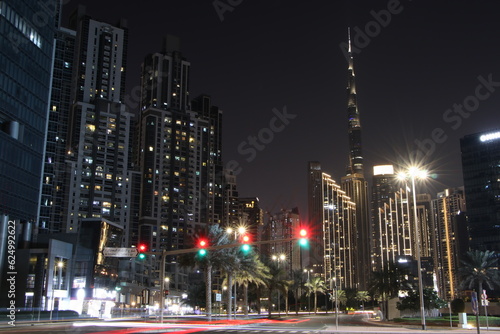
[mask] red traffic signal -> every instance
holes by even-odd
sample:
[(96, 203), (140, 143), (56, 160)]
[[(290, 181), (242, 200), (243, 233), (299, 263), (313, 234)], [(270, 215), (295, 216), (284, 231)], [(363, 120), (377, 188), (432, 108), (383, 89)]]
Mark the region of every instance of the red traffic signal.
[(301, 228), (299, 232), (299, 237), (300, 235), (299, 241), (299, 245), (302, 246), (307, 246), (308, 244), (308, 230), (304, 228)]
[(243, 244), (241, 247), (241, 251), (242, 249), (243, 253), (247, 253), (251, 250), (251, 246), (249, 244), (251, 241), (251, 239), (249, 235), (247, 234), (243, 234), (241, 237), (241, 243)]
[(147, 259), (146, 258), (146, 254), (143, 253), (146, 252), (148, 247), (147, 246), (146, 244), (139, 244), (137, 247), (138, 251), (138, 255), (137, 257), (141, 260)]
[(199, 249), (198, 252), (199, 256), (203, 257), (204, 256), (207, 254), (207, 250), (205, 249), (208, 245), (208, 241), (207, 240), (202, 238), (203, 239), (199, 239), (197, 243)]

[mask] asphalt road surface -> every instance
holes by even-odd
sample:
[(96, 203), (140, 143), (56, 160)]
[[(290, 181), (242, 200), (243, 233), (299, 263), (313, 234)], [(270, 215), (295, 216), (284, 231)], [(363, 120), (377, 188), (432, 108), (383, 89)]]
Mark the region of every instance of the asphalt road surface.
[(208, 322), (203, 318), (166, 318), (162, 325), (158, 322), (130, 321), (81, 321), (49, 324), (45, 323), (19, 323), (14, 326), (3, 325), (0, 329), (0, 333), (25, 334), (35, 333), (40, 334), (61, 334), (65, 333), (78, 334), (149, 334), (172, 333), (180, 334), (197, 333), (209, 333), (257, 334), (261, 333), (294, 334), (322, 334), (345, 333), (368, 333), (372, 334), (381, 333), (385, 334), (392, 333), (410, 333), (443, 334), (451, 331), (456, 334), (462, 333), (475, 334), (476, 330), (464, 330), (446, 327), (442, 328), (428, 328), (425, 332), (418, 328), (407, 328), (395, 326), (384, 326), (372, 321), (367, 321), (367, 315), (353, 315), (339, 314), (337, 327), (335, 314), (323, 314), (313, 315), (304, 314), (296, 315), (292, 313), (287, 316), (275, 317), (271, 319), (261, 318), (247, 319), (239, 318), (235, 320), (218, 319)]

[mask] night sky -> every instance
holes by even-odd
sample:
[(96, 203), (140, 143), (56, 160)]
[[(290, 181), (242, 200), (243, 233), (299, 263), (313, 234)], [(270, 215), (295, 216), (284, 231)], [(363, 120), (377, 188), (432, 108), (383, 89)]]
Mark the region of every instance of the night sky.
[[(263, 210), (272, 212), (297, 206), (304, 218), (307, 212), (307, 161), (321, 161), (324, 170), (338, 182), (344, 174), (348, 156), (346, 95), (347, 63), (342, 46), (347, 40), (347, 27), (351, 26), (358, 101), (361, 118), (366, 177), (370, 180), (373, 164), (400, 164), (408, 162), (410, 153), (418, 148), (416, 141), (426, 144), (420, 161), (437, 176), (422, 189), (436, 196), (436, 192), (463, 184), (462, 177), (459, 138), (470, 133), (500, 128), (498, 108), (500, 104), (500, 4), (496, 1), (464, 1), (460, 0), (342, 1), (220, 0), (218, 15), (212, 0), (120, 1), (66, 0), (65, 15), (80, 3), (86, 5), (88, 14), (95, 19), (116, 23), (119, 18), (128, 19), (129, 47), (127, 91), (139, 84), (140, 63), (148, 53), (161, 51), (162, 37), (167, 34), (180, 36), (182, 53), (191, 63), (191, 97), (206, 93), (224, 113), (223, 130), (223, 158), (225, 162), (236, 161), (239, 167), (238, 188), (241, 197), (258, 196)], [(249, 137), (260, 133), (267, 143), (259, 142), (255, 157), (248, 153)], [(287, 114), (286, 125), (273, 121), (277, 112), (283, 114), (285, 108)]]

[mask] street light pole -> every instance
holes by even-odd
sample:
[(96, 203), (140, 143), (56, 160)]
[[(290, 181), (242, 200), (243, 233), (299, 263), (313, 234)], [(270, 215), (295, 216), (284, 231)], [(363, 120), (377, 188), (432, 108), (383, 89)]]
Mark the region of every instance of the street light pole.
[[(312, 271), (312, 269), (304, 269), (304, 272), (307, 272), (307, 277), (308, 277), (307, 281), (309, 284), (310, 280), (310, 271)], [(311, 314), (310, 305), (310, 293), (308, 296), (308, 307), (309, 315)]]
[[(286, 258), (285, 254), (280, 254), (280, 256), (273, 255), (273, 260), (276, 260), (278, 264), (278, 274), (280, 274), (280, 261), (284, 261)], [(277, 300), (278, 308), (278, 315), (280, 318), (280, 290), (278, 286), (278, 302)]]
[[(235, 228), (233, 231), (233, 228), (229, 227), (225, 230), (230, 236), (234, 230), (234, 240), (237, 241), (238, 235), (244, 235), (247, 231), (247, 227), (244, 225), (239, 225), (236, 230)], [(234, 319), (236, 319), (237, 307), (237, 284), (235, 280), (234, 285)], [(229, 309), (228, 310), (229, 320), (232, 311), (233, 310)], [(230, 272), (228, 275), (232, 275)], [(231, 289), (231, 286), (228, 288)]]
[(420, 300), (421, 322), (422, 330), (426, 330), (426, 325), (425, 312), (423, 290), (423, 286), (421, 266), (420, 241), (420, 231), (418, 221), (417, 212), (415, 180), (415, 175), (417, 171), (416, 168), (411, 168), (410, 172), (412, 184), (413, 199), (414, 213), (414, 218), (415, 238), (416, 246), (417, 268), (418, 280)]
[(164, 248), (162, 251), (160, 262), (160, 314), (160, 323), (163, 323), (164, 319), (165, 295), (165, 270), (166, 264), (165, 266), (166, 256), (166, 251)]
[[(62, 272), (63, 262), (61, 261), (59, 261), (55, 267), (55, 271), (54, 276), (57, 276), (57, 283), (56, 285), (60, 291), (61, 286)], [(55, 288), (53, 282), (53, 278), (52, 281), (52, 300), (50, 314), (50, 319), (52, 322), (53, 308), (54, 310), (55, 300)], [(57, 268), (59, 268), (59, 276), (58, 273)]]

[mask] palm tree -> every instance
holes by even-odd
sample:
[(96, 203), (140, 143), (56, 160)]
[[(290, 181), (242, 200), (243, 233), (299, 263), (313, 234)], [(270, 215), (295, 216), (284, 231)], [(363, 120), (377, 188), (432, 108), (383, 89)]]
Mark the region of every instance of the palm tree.
[(317, 312), (317, 293), (324, 293), (327, 289), (326, 285), (324, 281), (321, 277), (313, 277), (311, 280), (306, 283), (305, 282), (305, 287), (308, 288), (307, 294), (310, 295), (310, 294), (314, 294), (314, 305), (315, 315)]
[[(248, 289), (249, 285), (253, 284), (259, 286), (265, 285), (265, 280), (270, 277), (269, 269), (259, 258), (258, 253), (252, 253), (241, 258), (240, 266), (239, 270), (235, 274), (235, 284), (243, 285), (244, 291), (244, 313), (246, 317), (248, 314)], [(223, 284), (227, 284), (229, 282), (224, 281)]]
[(296, 306), (295, 308), (296, 314), (298, 314), (299, 308), (300, 295), (300, 291), (303, 286), (302, 277), (303, 279), (303, 271), (300, 269), (292, 271), (292, 282), (290, 286), (290, 288), (292, 291), (296, 302)]
[(358, 291), (356, 295), (356, 299), (358, 302), (362, 302), (362, 308), (364, 311), (364, 303), (370, 301), (371, 299), (371, 297), (368, 291)]
[[(284, 287), (289, 284), (289, 281), (282, 279), (284, 272), (284, 270), (279, 267), (275, 262), (270, 262), (267, 264), (270, 270), (270, 276), (265, 281), (267, 289), (268, 295), (268, 317), (271, 317), (272, 305), (272, 294), (274, 290), (278, 289), (284, 292)], [(280, 302), (278, 299), (278, 303)]]
[(459, 269), (459, 275), (462, 279), (461, 286), (462, 289), (478, 287), (480, 293), (482, 289), (484, 283), (489, 289), (493, 289), (495, 285), (500, 285), (498, 270), (493, 267), (497, 264), (497, 258), (493, 256), (496, 254), (491, 251), (483, 251), (476, 250), (472, 251), (468, 251), (466, 254), (467, 259), (461, 261), (462, 265)]
[(484, 284), (491, 290), (496, 286), (500, 286), (500, 276), (496, 268), (498, 259), (495, 256), (495, 252), (491, 251), (485, 251), (475, 250), (466, 252), (466, 259), (461, 261), (463, 265), (458, 269), (458, 273), (461, 279), (460, 289), (472, 289), (476, 286), (478, 288), (477, 292), (478, 296), (482, 293)]
[(346, 304), (346, 303), (348, 299), (346, 295), (346, 291), (344, 290), (338, 290), (334, 291), (330, 298), (333, 302), (335, 302), (337, 298), (338, 301), (338, 304)]
[(289, 308), (288, 304), (289, 300), (288, 295), (290, 287), (292, 286), (294, 282), (291, 280), (283, 280), (282, 291), (285, 298), (285, 311), (287, 316), (288, 314), (288, 308)]
[[(238, 265), (236, 248), (222, 248), (220, 249), (209, 250), (204, 256), (198, 254), (194, 256), (191, 254), (184, 254), (178, 257), (179, 262), (181, 266), (190, 267), (199, 266), (204, 270), (206, 294), (206, 313), (209, 321), (211, 320), (212, 312), (212, 271), (222, 269), (228, 272), (232, 272)], [(230, 244), (232, 242), (227, 234), (219, 225), (210, 225), (206, 233), (197, 233), (195, 236), (195, 240), (202, 237), (202, 235), (208, 239), (210, 246), (222, 246)]]
[(346, 308), (348, 307), (353, 308), (357, 307), (356, 297), (358, 292), (357, 289), (353, 288), (345, 288), (345, 295), (346, 299), (345, 304), (344, 304)]

